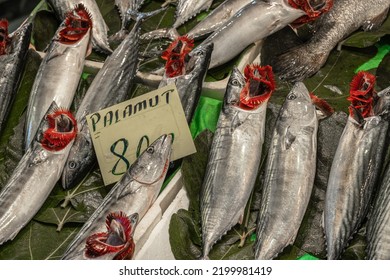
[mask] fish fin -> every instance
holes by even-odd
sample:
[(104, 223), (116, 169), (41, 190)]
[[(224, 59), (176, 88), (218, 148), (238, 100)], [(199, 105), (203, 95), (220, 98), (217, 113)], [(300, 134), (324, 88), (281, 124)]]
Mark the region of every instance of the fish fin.
[(294, 142), (296, 138), (296, 136), (292, 134), (289, 130), (288, 128), (285, 135), (285, 140), (284, 145), (285, 143), (285, 149), (288, 150)]
[(378, 29), (383, 23), (387, 17), (388, 11), (389, 13), (389, 8), (387, 8), (381, 13), (375, 17), (363, 23), (362, 27), (364, 31), (374, 31)]
[(316, 50), (315, 46), (305, 44), (294, 48), (278, 56), (272, 66), (274, 71), (279, 77), (280, 79), (285, 80), (292, 82), (296, 82), (301, 81), (313, 75), (320, 70), (320, 69), (326, 61), (328, 57), (329, 53), (325, 52), (315, 51)]

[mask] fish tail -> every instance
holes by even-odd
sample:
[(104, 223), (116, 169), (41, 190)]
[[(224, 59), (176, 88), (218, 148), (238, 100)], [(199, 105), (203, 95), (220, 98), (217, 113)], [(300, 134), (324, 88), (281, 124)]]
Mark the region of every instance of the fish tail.
[(141, 38), (143, 40), (151, 40), (163, 38), (167, 38), (173, 41), (179, 37), (180, 35), (176, 29), (174, 28), (164, 28), (160, 29), (148, 32), (142, 35)]
[(323, 65), (326, 61), (328, 57), (329, 53), (321, 51), (312, 51), (316, 49), (307, 44), (292, 49), (276, 58), (276, 62), (274, 63), (273, 68), (275, 72), (282, 80), (286, 80), (292, 82), (296, 82), (301, 81), (315, 74)]

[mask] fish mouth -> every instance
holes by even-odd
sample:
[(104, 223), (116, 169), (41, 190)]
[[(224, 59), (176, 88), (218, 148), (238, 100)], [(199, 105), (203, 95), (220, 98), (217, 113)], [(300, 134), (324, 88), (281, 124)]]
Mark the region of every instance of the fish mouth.
[(41, 143), (42, 147), (49, 151), (59, 151), (67, 147), (70, 142), (76, 137), (77, 131), (77, 125), (76, 120), (69, 110), (59, 109), (48, 115), (46, 117), (48, 124), (48, 128), (44, 131), (43, 136)]
[(350, 116), (356, 119), (366, 118), (373, 115), (373, 107), (374, 103), (377, 98), (377, 94), (374, 88), (376, 80), (376, 77), (370, 73), (363, 71), (361, 71), (354, 77), (350, 84), (350, 96), (346, 99), (351, 102), (349, 109)]
[(109, 254), (114, 254), (113, 259), (118, 260), (131, 259), (134, 253), (135, 245), (133, 238), (134, 231), (140, 215), (136, 213), (129, 217), (123, 212), (119, 211), (108, 214), (106, 218), (106, 225), (107, 231), (93, 234), (87, 238), (85, 248), (85, 257), (93, 259)]
[(292, 7), (303, 11), (307, 14), (303, 16), (294, 21), (291, 25), (294, 27), (298, 27), (304, 24), (315, 20), (322, 15), (322, 14), (327, 12), (332, 8), (334, 0), (288, 0), (288, 4)]
[(183, 75), (185, 75), (187, 71), (186, 67), (186, 63), (189, 59), (188, 55), (194, 47), (194, 40), (184, 35), (185, 36), (180, 36), (168, 46), (168, 47), (162, 54), (162, 59), (166, 60), (165, 70), (167, 77), (172, 78)]
[(0, 22), (0, 55), (2, 55), (6, 54), (6, 49), (10, 40), (9, 36), (8, 35), (8, 21), (5, 19), (1, 19)]
[(92, 18), (90, 14), (84, 6), (84, 5), (80, 3), (76, 6), (74, 10), (68, 13), (65, 20), (65, 27), (59, 31), (59, 37), (58, 41), (65, 44), (72, 44), (76, 43), (82, 39), (88, 32), (92, 27)]
[(244, 71), (245, 79), (245, 85), (240, 94), (240, 102), (236, 105), (242, 109), (251, 110), (258, 108), (262, 103), (267, 101), (270, 97), (275, 88), (275, 82), (274, 77), (271, 66), (266, 66), (262, 67), (256, 64), (251, 65), (247, 65)]

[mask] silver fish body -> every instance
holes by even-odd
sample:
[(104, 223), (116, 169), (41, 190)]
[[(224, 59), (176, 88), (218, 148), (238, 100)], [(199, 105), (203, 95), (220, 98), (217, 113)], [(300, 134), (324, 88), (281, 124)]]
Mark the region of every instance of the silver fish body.
[[(389, 239), (390, 233), (390, 175), (389, 164), (384, 171), (384, 175), (379, 186), (374, 203), (368, 217), (367, 228), (367, 258), (375, 260), (390, 260), (390, 243)], [(377, 94), (380, 96), (388, 95), (387, 99), (390, 99), (390, 86)]]
[(29, 46), (32, 29), (32, 23), (27, 23), (22, 25), (19, 29), (14, 32), (11, 38), (10, 53), (0, 56), (0, 105), (0, 133), (4, 126), (10, 110), (20, 82), (26, 60), (26, 57)]
[(203, 11), (209, 9), (213, 1), (214, 0), (179, 0), (177, 6), (175, 23), (173, 24), (173, 28), (177, 28), (186, 22), (194, 16)]
[[(46, 111), (54, 100), (58, 106), (62, 108), (68, 108), (71, 106), (83, 69), (86, 56), (90, 42), (90, 32), (87, 32), (76, 44), (65, 44), (53, 39), (45, 56), (41, 63), (34, 81), (27, 107), (26, 132), (25, 139), (25, 147), (27, 149), (36, 133), (38, 127)], [(60, 27), (57, 32), (62, 28)]]
[(253, 1), (240, 10), (226, 23), (214, 32), (205, 40), (199, 45), (210, 43), (214, 43), (214, 48), (211, 59), (210, 68), (219, 66), (231, 60), (251, 44), (258, 41), (275, 32), (281, 29), (287, 25), (305, 14), (302, 10), (293, 8), (282, 0), (273, 0), (268, 2), (258, 1)]
[(384, 158), (387, 148), (387, 141), (389, 129), (389, 97), (378, 94), (380, 100), (378, 104), (382, 104), (377, 112), (374, 116), (365, 118), (363, 124), (359, 124), (350, 116), (342, 134), (334, 157), (329, 176), (327, 189), (326, 193), (324, 215), (324, 225), (326, 238), (328, 259), (335, 259), (339, 258), (351, 237), (358, 229), (366, 215), (376, 186), (378, 182)]
[[(37, 135), (21, 159), (7, 183), (1, 191), (0, 196), (0, 244), (13, 239), (25, 225), (29, 222), (42, 206), (60, 177), (65, 163), (67, 153), (71, 145), (70, 143), (63, 149), (59, 151), (50, 151), (44, 148), (38, 138), (42, 133), (46, 125), (44, 119), (39, 128)], [(52, 112), (53, 104), (48, 108), (48, 112)]]
[(244, 76), (234, 67), (226, 90), (223, 107), (220, 114), (216, 130), (214, 135), (202, 188), (200, 205), (202, 229), (202, 258), (207, 258), (212, 247), (222, 236), (242, 219), (247, 202), (255, 183), (260, 162), (262, 145), (264, 141), (266, 101), (256, 109), (248, 111), (236, 106), (241, 91), (245, 85)]
[(79, 124), (79, 132), (70, 151), (62, 176), (62, 185), (66, 190), (78, 184), (84, 178), (94, 165), (96, 161), (96, 157), (86, 119), (87, 115), (98, 111), (124, 101), (127, 97), (132, 86), (138, 65), (139, 31), (141, 22), (139, 21), (132, 30), (110, 56), (106, 60), (103, 66), (99, 71), (87, 91), (76, 113), (76, 118)]
[(256, 233), (257, 239), (255, 246), (255, 259), (274, 259), (285, 247), (294, 242), (305, 213), (311, 194), (314, 182), (316, 161), (317, 139), (318, 122), (315, 107), (312, 103), (307, 89), (303, 83), (296, 83), (288, 95), (284, 104), (281, 109), (276, 123), (267, 158), (263, 191)]
[(95, 49), (101, 52), (110, 54), (112, 51), (109, 45), (108, 40), (107, 34), (109, 30), (97, 5), (95, 0), (47, 0), (51, 5), (57, 14), (61, 21), (65, 19), (68, 12), (72, 10), (77, 4), (82, 3), (87, 10), (90, 14), (92, 18), (92, 38), (91, 38), (93, 46)]
[(121, 179), (111, 190), (104, 199), (102, 203), (95, 211), (84, 225), (68, 247), (62, 258), (65, 259), (88, 259), (85, 255), (85, 249), (86, 239), (92, 234), (104, 231), (106, 230), (106, 217), (109, 213), (120, 211), (128, 215), (138, 213), (140, 221), (157, 197), (165, 177), (168, 167), (171, 153), (172, 135), (164, 135), (160, 137), (143, 152)]
[(197, 38), (202, 37), (213, 32), (222, 26), (231, 18), (242, 8), (254, 0), (226, 0), (216, 8), (204, 19), (188, 32), (187, 35), (191, 38)]
[(390, 5), (390, 0), (337, 0), (330, 11), (317, 20), (316, 25), (316, 31), (311, 39), (306, 43), (281, 55), (273, 66), (277, 74), (283, 79), (293, 81), (299, 81), (311, 76), (317, 72), (325, 63), (332, 49), (341, 41), (353, 32), (362, 27), (366, 30), (370, 30), (379, 26), (381, 22), (379, 18), (384, 20)]
[(213, 44), (208, 44), (198, 48), (195, 52), (194, 50), (189, 53), (189, 59), (187, 63), (188, 72), (186, 74), (171, 78), (164, 75), (159, 87), (162, 87), (173, 83), (176, 85), (183, 108), (188, 124), (190, 124), (200, 97), (202, 90), (202, 86), (206, 75), (210, 60), (213, 48)]

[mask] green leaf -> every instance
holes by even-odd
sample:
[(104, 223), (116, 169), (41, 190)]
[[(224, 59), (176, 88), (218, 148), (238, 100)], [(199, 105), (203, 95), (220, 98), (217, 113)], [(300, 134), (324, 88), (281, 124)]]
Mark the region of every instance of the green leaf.
[(83, 224), (88, 220), (88, 216), (81, 212), (75, 210), (71, 207), (67, 207), (65, 208), (49, 208), (39, 212), (34, 218), (35, 221), (51, 224), (57, 225), (57, 231), (61, 231), (66, 223), (78, 223)]

